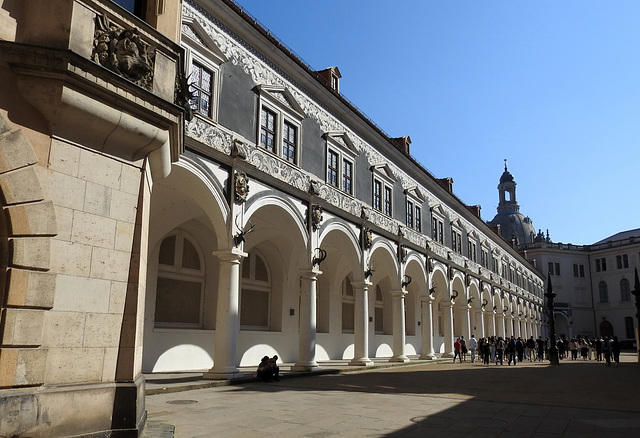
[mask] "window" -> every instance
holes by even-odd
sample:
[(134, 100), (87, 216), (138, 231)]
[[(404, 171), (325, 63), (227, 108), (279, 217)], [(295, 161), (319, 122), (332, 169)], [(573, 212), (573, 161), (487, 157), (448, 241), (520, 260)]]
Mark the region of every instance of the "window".
[(631, 339), (635, 338), (635, 333), (633, 317), (625, 317), (624, 320), (625, 320), (625, 324), (626, 338)]
[(631, 299), (630, 289), (630, 285), (629, 281), (625, 278), (623, 278), (620, 282), (621, 301), (630, 301)]
[(350, 195), (354, 195), (354, 165), (357, 151), (345, 133), (337, 132), (330, 132), (324, 134), (327, 144), (327, 184), (332, 186)]
[(476, 253), (476, 244), (469, 239), (468, 240), (467, 244), (468, 250), (468, 257), (471, 261), (476, 262), (477, 262)]
[(205, 116), (211, 118), (212, 114), (211, 108), (213, 84), (213, 72), (203, 66), (199, 63), (194, 61), (191, 66), (190, 78), (190, 90), (193, 95), (190, 105), (194, 112)]
[(625, 254), (623, 255), (617, 255), (616, 257), (617, 265), (617, 269), (629, 268), (628, 260), (628, 256), (629, 255)]
[(338, 154), (332, 151), (329, 151), (327, 159), (327, 183), (333, 186), (338, 187)]
[(342, 190), (349, 194), (353, 194), (352, 190), (353, 168), (353, 163), (343, 158), (342, 176), (343, 182)]
[(382, 211), (382, 184), (381, 182), (376, 180), (374, 183), (373, 203), (373, 207), (375, 210)]
[(260, 146), (261, 146), (271, 152), (275, 152), (276, 126), (276, 116), (274, 112), (266, 108), (262, 108), (260, 118)]
[(192, 328), (202, 328), (202, 306), (204, 286), (204, 265), (202, 261), (202, 256), (196, 241), (181, 230), (164, 238), (160, 246), (158, 261), (158, 272), (155, 309), (155, 327)]
[(242, 330), (268, 330), (270, 326), (271, 282), (270, 270), (261, 254), (252, 251), (243, 259), (242, 266), (242, 276), (240, 306), (240, 325)]
[(260, 96), (258, 136), (257, 145), (262, 148), (290, 163), (297, 164), (299, 160), (300, 128), (302, 119), (306, 117), (304, 113), (289, 91), (285, 87), (260, 85), (257, 87)]
[(385, 186), (384, 191), (384, 213), (389, 216), (393, 215), (392, 214), (392, 191), (390, 187)]
[(560, 276), (560, 265), (559, 263), (549, 262), (548, 265), (548, 269), (549, 275), (553, 275)]
[(596, 272), (604, 271), (608, 270), (606, 268), (606, 258), (599, 258), (597, 259), (596, 260)]
[(375, 210), (379, 211), (391, 217), (393, 212), (392, 206), (393, 192), (392, 187), (396, 180), (387, 164), (379, 164), (371, 166), (373, 174), (373, 200), (372, 204)]
[(283, 158), (287, 161), (294, 164), (296, 163), (297, 134), (297, 128), (290, 123), (286, 121), (284, 122), (283, 137)]
[(407, 227), (415, 229), (417, 231), (422, 231), (421, 222), (421, 208), (417, 205), (415, 205), (413, 201), (407, 199), (406, 210), (406, 223)]
[(354, 313), (355, 301), (353, 288), (349, 276), (344, 278), (342, 285), (342, 333), (353, 333), (354, 329)]
[(584, 278), (584, 265), (582, 264), (573, 264), (574, 276), (575, 277), (579, 277)]
[(406, 206), (406, 223), (407, 227), (413, 228), (414, 221), (413, 217), (414, 213), (414, 206), (413, 202), (409, 201), (407, 201)]
[(489, 262), (488, 249), (482, 248), (481, 251), (481, 265), (486, 268), (488, 269), (489, 266)]
[(144, 19), (144, 12), (145, 0), (113, 0), (114, 2), (122, 7), (128, 11), (141, 18)]
[(451, 248), (456, 252), (461, 254), (462, 252), (461, 238), (461, 234), (458, 230), (452, 229), (451, 232)]
[(605, 281), (600, 281), (599, 284), (599, 302), (602, 303), (607, 303), (608, 301), (608, 290), (607, 285)]
[(375, 334), (384, 334), (384, 305), (383, 294), (381, 289), (379, 285), (376, 285), (375, 306), (374, 312), (374, 316)]
[(439, 218), (434, 216), (432, 220), (432, 236), (433, 240), (443, 244), (444, 237), (443, 236), (444, 227), (443, 220)]
[(493, 258), (492, 256), (492, 264), (493, 272), (497, 274), (499, 273), (499, 263), (498, 258), (494, 256)]

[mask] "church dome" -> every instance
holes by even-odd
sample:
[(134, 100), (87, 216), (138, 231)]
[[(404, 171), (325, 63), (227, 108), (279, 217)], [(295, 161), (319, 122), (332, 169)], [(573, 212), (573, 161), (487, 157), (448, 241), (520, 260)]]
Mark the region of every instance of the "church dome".
[(513, 182), (514, 182), (514, 178), (512, 174), (506, 169), (506, 165), (505, 168), (505, 170), (502, 175), (500, 179), (500, 183)]

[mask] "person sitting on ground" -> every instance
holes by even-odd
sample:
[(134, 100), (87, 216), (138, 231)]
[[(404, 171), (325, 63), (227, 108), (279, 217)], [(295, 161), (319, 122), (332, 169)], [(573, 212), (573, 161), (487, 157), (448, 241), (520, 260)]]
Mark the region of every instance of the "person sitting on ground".
[(274, 380), (279, 381), (279, 368), (277, 364), (278, 356), (274, 355), (272, 358), (268, 359), (269, 368), (272, 376)]
[(271, 380), (272, 373), (271, 372), (269, 368), (269, 360), (270, 360), (268, 356), (264, 356), (261, 361), (258, 367), (257, 372), (257, 378), (260, 380), (267, 382)]

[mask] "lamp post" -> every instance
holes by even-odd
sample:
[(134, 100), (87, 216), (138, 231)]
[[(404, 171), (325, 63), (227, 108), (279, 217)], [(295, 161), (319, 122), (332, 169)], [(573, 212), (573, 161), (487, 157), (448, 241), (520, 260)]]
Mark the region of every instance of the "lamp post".
[(558, 351), (556, 343), (556, 337), (554, 315), (554, 299), (557, 295), (553, 291), (550, 275), (549, 273), (548, 279), (547, 292), (544, 294), (547, 299), (547, 304), (549, 312), (550, 317), (549, 321), (550, 335), (549, 358), (551, 364), (558, 365), (559, 363)]
[(640, 335), (639, 330), (640, 332), (640, 279), (639, 281), (637, 266), (635, 269), (635, 276), (634, 289), (632, 292), (635, 297), (636, 303), (635, 303), (637, 311), (636, 316), (638, 323), (636, 327), (636, 337), (637, 359), (640, 364), (640, 338), (639, 340)]

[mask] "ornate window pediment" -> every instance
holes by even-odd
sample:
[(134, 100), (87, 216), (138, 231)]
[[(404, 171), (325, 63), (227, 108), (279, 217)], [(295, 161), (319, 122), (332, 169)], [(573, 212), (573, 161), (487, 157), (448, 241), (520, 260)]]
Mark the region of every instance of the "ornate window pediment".
[(301, 120), (307, 117), (300, 105), (293, 96), (291, 92), (285, 87), (260, 84), (256, 87), (259, 92), (260, 96), (270, 101), (270, 103), (280, 106), (282, 110), (290, 112), (289, 116)]
[(206, 48), (204, 55), (211, 58), (210, 61), (219, 64), (225, 63), (228, 59), (219, 48), (213, 39), (211, 38), (198, 21), (190, 17), (183, 17), (182, 22), (182, 40), (186, 45), (191, 46), (195, 49), (196, 47), (201, 50)]

